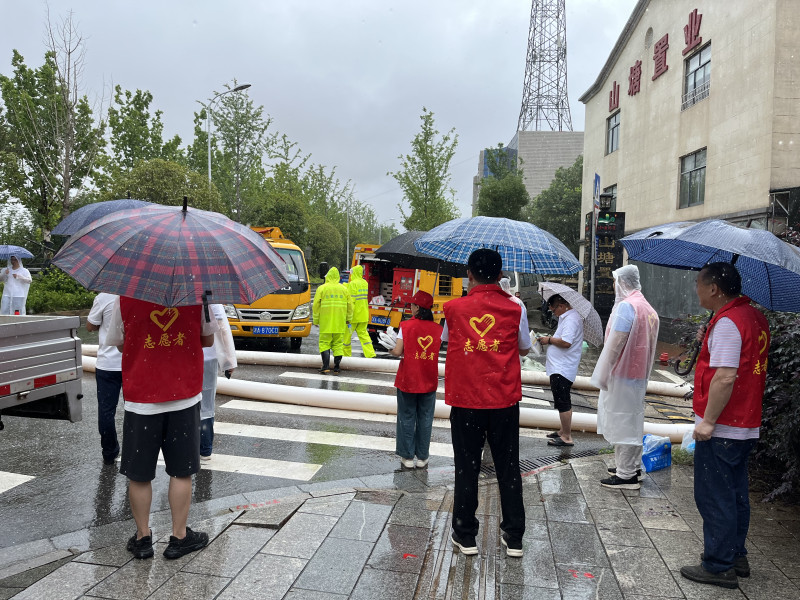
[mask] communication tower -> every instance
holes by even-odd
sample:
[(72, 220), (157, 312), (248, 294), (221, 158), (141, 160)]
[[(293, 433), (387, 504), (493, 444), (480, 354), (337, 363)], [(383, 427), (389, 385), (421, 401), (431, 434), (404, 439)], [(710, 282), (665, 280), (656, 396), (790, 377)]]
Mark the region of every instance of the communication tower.
[(539, 130), (572, 131), (572, 126), (567, 91), (567, 58), (565, 0), (532, 0), (531, 16), (522, 102), (517, 131)]

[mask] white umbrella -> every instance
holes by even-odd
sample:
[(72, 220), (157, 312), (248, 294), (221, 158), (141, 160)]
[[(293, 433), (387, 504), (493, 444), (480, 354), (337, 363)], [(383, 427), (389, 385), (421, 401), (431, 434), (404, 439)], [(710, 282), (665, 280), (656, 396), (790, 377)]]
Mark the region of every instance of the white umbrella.
[(554, 295), (558, 294), (566, 301), (580, 314), (584, 321), (584, 339), (589, 343), (595, 346), (599, 347), (603, 344), (604, 336), (601, 320), (597, 312), (588, 300), (577, 291), (565, 285), (553, 282), (544, 281), (539, 284), (539, 291), (543, 298), (547, 300)]

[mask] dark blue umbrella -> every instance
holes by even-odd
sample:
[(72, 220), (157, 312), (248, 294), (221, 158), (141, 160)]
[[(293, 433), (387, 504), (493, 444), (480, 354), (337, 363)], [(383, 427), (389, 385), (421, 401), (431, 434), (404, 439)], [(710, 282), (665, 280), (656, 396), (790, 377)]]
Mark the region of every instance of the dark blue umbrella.
[(375, 251), (375, 257), (389, 261), (401, 267), (425, 270), (453, 277), (466, 277), (466, 266), (462, 263), (456, 263), (441, 260), (420, 252), (415, 248), (414, 243), (425, 233), (418, 231), (409, 231), (393, 238)]
[(153, 204), (147, 201), (132, 199), (119, 199), (100, 202), (86, 205), (76, 210), (64, 219), (52, 230), (51, 234), (66, 236), (71, 236), (90, 223), (99, 219), (107, 215), (117, 211), (137, 208)]
[(20, 259), (24, 259), (33, 258), (33, 254), (26, 249), (22, 247), (14, 245), (0, 245), (0, 260), (8, 260), (12, 255)]
[(456, 219), (445, 223), (429, 231), (413, 243), (416, 249), (425, 254), (451, 262), (466, 264), (471, 253), (478, 248), (489, 248), (498, 251), (502, 257), (504, 270), (528, 273), (551, 274), (574, 274), (583, 269), (581, 264), (563, 243), (551, 234), (530, 223), (502, 218), (480, 216)]
[(800, 312), (800, 249), (781, 240), (766, 230), (743, 228), (721, 220), (710, 220), (701, 222), (679, 222), (648, 228), (620, 239), (628, 253), (629, 259), (661, 266), (691, 270), (699, 270), (709, 262), (728, 262), (734, 264), (742, 278), (742, 293), (766, 308), (778, 311)]

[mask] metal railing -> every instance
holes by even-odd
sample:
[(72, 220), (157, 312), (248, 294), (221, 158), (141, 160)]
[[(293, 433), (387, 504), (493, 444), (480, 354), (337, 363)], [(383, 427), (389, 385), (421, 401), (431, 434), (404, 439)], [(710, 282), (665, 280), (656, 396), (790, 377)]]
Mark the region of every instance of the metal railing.
[(693, 90), (683, 95), (682, 102), (681, 111), (683, 111), (709, 96), (710, 84), (710, 79)]

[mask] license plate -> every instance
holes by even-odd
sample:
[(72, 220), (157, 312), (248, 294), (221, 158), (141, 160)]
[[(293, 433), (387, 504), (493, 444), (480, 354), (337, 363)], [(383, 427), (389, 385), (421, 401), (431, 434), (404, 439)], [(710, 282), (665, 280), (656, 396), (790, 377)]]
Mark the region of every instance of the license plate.
[(256, 335), (277, 335), (279, 332), (279, 328), (276, 326), (256, 326), (252, 328), (252, 333)]
[(390, 325), (390, 317), (372, 316), (371, 319), (371, 323), (381, 325), (386, 325), (386, 326)]

